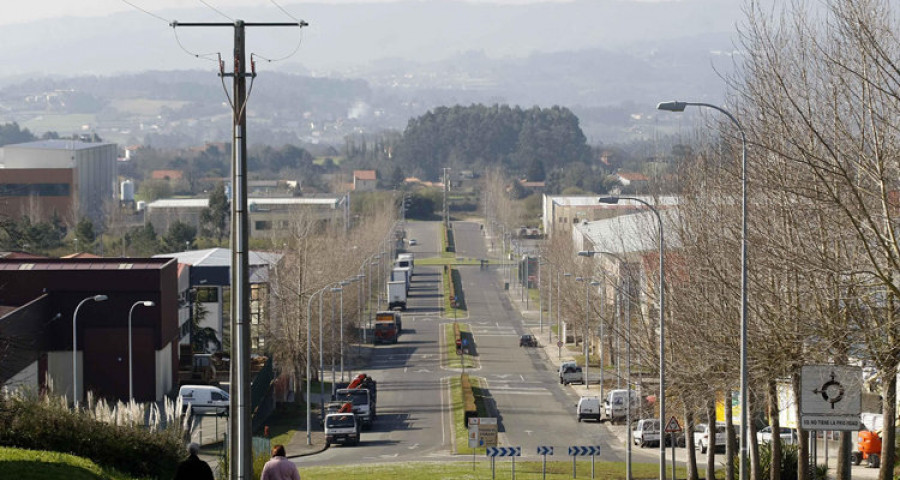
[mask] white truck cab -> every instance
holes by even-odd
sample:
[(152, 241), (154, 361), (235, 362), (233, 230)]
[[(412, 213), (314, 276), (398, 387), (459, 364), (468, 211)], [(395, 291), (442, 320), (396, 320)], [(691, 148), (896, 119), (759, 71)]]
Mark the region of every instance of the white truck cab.
[(324, 425), (326, 440), (326, 446), (336, 443), (342, 443), (348, 445), (358, 445), (360, 441), (360, 424), (359, 420), (355, 414), (351, 412), (339, 412), (326, 415)]
[(179, 396), (185, 409), (190, 406), (192, 412), (201, 413), (209, 413), (228, 414), (230, 398), (228, 393), (218, 387), (207, 385), (182, 385), (179, 390)]

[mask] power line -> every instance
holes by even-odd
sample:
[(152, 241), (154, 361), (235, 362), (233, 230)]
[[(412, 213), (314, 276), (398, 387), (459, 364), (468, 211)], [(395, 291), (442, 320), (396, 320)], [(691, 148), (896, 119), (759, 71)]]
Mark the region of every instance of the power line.
[[(219, 63), (221, 62), (221, 56), (220, 52), (213, 52), (200, 54), (191, 51), (186, 48), (181, 41), (177, 31), (178, 23), (176, 20), (171, 22), (166, 22), (172, 27), (175, 39), (179, 47), (187, 54), (196, 58)], [(214, 55), (218, 56), (218, 59), (208, 58)]]
[(170, 21), (141, 7), (138, 6), (128, 0), (120, 0), (124, 3), (146, 14), (163, 21), (167, 24), (171, 23)]
[(198, 0), (199, 2), (225, 18), (233, 22), (235, 21), (233, 18), (227, 15), (220, 10), (211, 5), (204, 0)]
[[(298, 35), (298, 40), (296, 46), (290, 53), (285, 56), (276, 58), (268, 58), (262, 55), (255, 53), (251, 54), (251, 59), (255, 56), (270, 63), (273, 62), (283, 61), (292, 57), (298, 52), (302, 44), (303, 36), (303, 30), (300, 28)], [(294, 21), (296, 21), (299, 27), (307, 23), (299, 19), (290, 13), (274, 0), (270, 0), (270, 2), (289, 18)]]

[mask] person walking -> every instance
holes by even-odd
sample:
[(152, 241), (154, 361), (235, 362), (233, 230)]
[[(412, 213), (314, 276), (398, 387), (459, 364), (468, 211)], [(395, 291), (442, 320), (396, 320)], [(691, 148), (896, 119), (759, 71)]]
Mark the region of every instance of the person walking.
[(260, 480), (300, 480), (300, 476), (296, 465), (286, 458), (285, 450), (283, 445), (274, 445), (272, 449), (272, 457), (264, 466), (262, 471)]
[(174, 480), (214, 480), (213, 472), (209, 465), (198, 457), (200, 447), (198, 443), (193, 442), (188, 445), (188, 458), (179, 464), (175, 475)]

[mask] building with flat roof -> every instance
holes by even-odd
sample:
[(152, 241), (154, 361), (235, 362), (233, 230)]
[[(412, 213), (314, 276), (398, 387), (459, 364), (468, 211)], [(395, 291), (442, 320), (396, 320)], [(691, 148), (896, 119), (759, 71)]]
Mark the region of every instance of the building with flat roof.
[[(283, 197), (279, 198), (261, 197), (248, 198), (248, 205), (250, 225), (250, 235), (254, 237), (269, 237), (286, 234), (292, 224), (311, 215), (317, 220), (329, 222), (344, 221), (348, 204), (348, 195), (323, 197)], [(209, 206), (209, 199), (160, 199), (146, 205), (145, 221), (152, 224), (157, 233), (161, 234), (167, 231), (173, 222), (179, 221), (199, 229), (201, 214)]]
[(89, 218), (96, 224), (103, 223), (104, 205), (115, 200), (117, 145), (112, 143), (90, 143), (73, 140), (42, 140), (28, 143), (6, 145), (0, 149), (0, 214), (16, 218), (26, 215), (35, 220), (47, 220), (55, 214), (73, 224), (83, 217)]
[[(105, 399), (127, 400), (129, 392), (129, 338), (132, 348), (134, 398), (139, 401), (160, 401), (177, 386), (178, 338), (177, 263), (171, 258), (75, 258), (68, 259), (26, 258), (12, 259), (0, 259), (0, 384), (7, 388), (45, 389), (51, 381), (55, 391), (72, 399), (85, 399), (87, 390)], [(75, 332), (77, 391), (73, 393), (73, 328)], [(155, 306), (139, 306), (129, 315), (133, 304), (151, 300)], [(107, 295), (106, 301), (83, 301), (96, 295)], [(129, 337), (129, 316), (133, 325)]]

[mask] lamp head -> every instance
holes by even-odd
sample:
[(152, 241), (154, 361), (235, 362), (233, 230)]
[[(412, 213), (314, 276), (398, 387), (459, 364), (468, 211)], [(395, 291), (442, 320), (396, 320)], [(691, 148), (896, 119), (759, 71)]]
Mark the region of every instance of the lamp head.
[(574, 279), (578, 282), (583, 282), (584, 280), (584, 278), (579, 276)]
[(657, 105), (657, 109), (660, 110), (675, 112), (683, 112), (687, 106), (687, 102), (673, 101), (668, 102), (662, 102)]
[(108, 297), (109, 296), (100, 294), (94, 296), (93, 299), (95, 302), (99, 302), (104, 301), (108, 299)]
[(579, 256), (584, 257), (592, 257), (594, 256), (596, 252), (594, 251), (580, 251), (576, 254)]
[(332, 292), (342, 292), (343, 288), (341, 287), (333, 287), (329, 290)]
[(571, 273), (564, 273), (563, 276), (566, 277), (570, 277), (574, 275)]
[(590, 284), (592, 286), (599, 286), (601, 282), (593, 280), (595, 281), (591, 281)]
[(155, 302), (151, 301), (145, 301), (141, 302), (141, 304), (146, 307), (152, 307), (156, 305)]
[(602, 197), (598, 198), (598, 202), (602, 204), (618, 204), (619, 200), (619, 198), (614, 196), (608, 196), (606, 197)]

